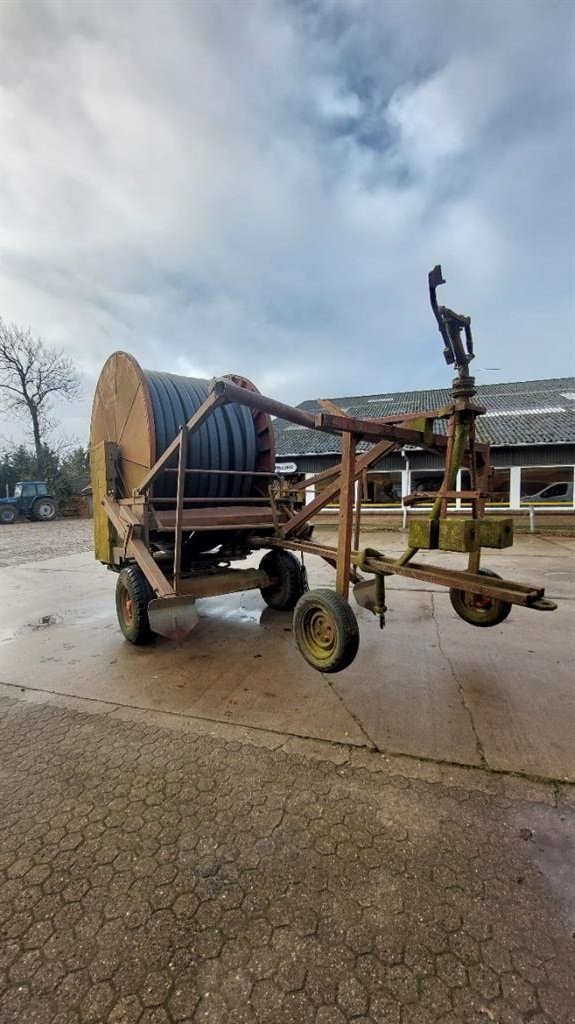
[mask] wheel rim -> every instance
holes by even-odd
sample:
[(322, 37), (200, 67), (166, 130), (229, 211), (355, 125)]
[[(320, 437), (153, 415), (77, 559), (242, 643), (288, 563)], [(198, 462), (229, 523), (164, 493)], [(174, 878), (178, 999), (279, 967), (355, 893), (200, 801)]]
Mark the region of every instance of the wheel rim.
[(38, 507), (38, 514), (43, 518), (49, 518), (52, 513), (52, 505), (48, 503), (41, 503)]
[(121, 604), (122, 614), (124, 621), (127, 626), (131, 626), (133, 624), (134, 616), (133, 602), (128, 591), (125, 588), (121, 593)]
[(479, 612), (490, 613), (495, 607), (494, 599), (480, 594), (466, 594), (466, 602), (468, 606)]
[(302, 619), (302, 634), (306, 647), (316, 661), (325, 661), (329, 659), (337, 647), (337, 631), (334, 621), (324, 609), (319, 607), (315, 607), (308, 610)]

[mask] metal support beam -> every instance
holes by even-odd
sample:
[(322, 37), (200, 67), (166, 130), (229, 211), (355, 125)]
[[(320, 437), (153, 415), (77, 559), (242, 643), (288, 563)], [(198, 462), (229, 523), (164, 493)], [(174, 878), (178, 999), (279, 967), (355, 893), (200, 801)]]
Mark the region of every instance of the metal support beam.
[(407, 428), (399, 425), (383, 423), (375, 420), (363, 419), (346, 416), (338, 416), (327, 413), (317, 413), (315, 416), (314, 429), (330, 433), (340, 433), (351, 432), (355, 434), (357, 438), (374, 442), (383, 438), (396, 441), (400, 444), (407, 444), (444, 449), (447, 445), (447, 438), (443, 435), (435, 434), (430, 431)]
[[(334, 481), (324, 489), (308, 504), (280, 527), (280, 533), (287, 537), (308, 521), (331, 501), (340, 490), (339, 475)], [(398, 448), (397, 442), (382, 440), (369, 451), (364, 453), (355, 460), (354, 479), (357, 479), (368, 466)], [(338, 473), (341, 472), (341, 463), (338, 467)]]
[(287, 405), (259, 393), (240, 386), (225, 378), (218, 378), (211, 383), (212, 393), (222, 401), (240, 404), (252, 409), (266, 412), (270, 414), (308, 428), (313, 429), (315, 422), (314, 415)]
[(235, 569), (219, 570), (213, 573), (205, 574), (198, 573), (181, 580), (178, 589), (178, 595), (191, 596), (197, 599), (247, 591), (268, 586), (273, 582), (266, 573), (257, 569), (252, 568), (248, 569)]
[[(174, 597), (174, 591), (142, 539), (136, 535), (136, 531), (143, 531), (143, 526), (125, 506), (121, 506), (105, 497), (103, 504), (108, 517), (124, 544), (126, 556), (133, 557), (141, 569), (158, 597)], [(129, 518), (132, 522), (126, 522)]]
[(362, 496), (363, 492), (363, 479), (356, 479), (355, 484), (355, 512), (354, 521), (353, 544), (355, 550), (359, 549), (361, 529)]
[(323, 482), (338, 476), (341, 470), (341, 462), (339, 462), (332, 467), (331, 467), (316, 474), (306, 474), (305, 487), (308, 488), (313, 489), (317, 483)]
[(174, 578), (174, 589), (177, 589), (181, 573), (182, 533), (184, 501), (186, 478), (186, 470), (188, 439), (188, 428), (186, 423), (181, 429), (179, 436), (178, 470), (177, 481), (176, 507), (173, 574)]
[(338, 544), (336, 578), (336, 592), (346, 600), (348, 599), (351, 561), (354, 504), (355, 474), (355, 456), (356, 440), (353, 434), (345, 433), (342, 439), (342, 470), (340, 486), (340, 499), (338, 533)]
[(340, 416), (346, 416), (345, 410), (329, 399), (319, 399), (318, 404), (329, 413)]
[(212, 382), (212, 394), (217, 395), (221, 400), (246, 406), (252, 409), (264, 411), (298, 425), (312, 429), (334, 434), (354, 433), (358, 439), (362, 438), (374, 442), (384, 439), (396, 441), (401, 444), (410, 444), (442, 449), (447, 445), (446, 436), (438, 434), (427, 434), (426, 430), (412, 429), (371, 419), (360, 419), (343, 415), (335, 415), (328, 413), (313, 414), (290, 406), (256, 392), (244, 388), (224, 378), (218, 378)]
[[(408, 565), (399, 565), (390, 558), (381, 554), (370, 554), (366, 557), (364, 552), (353, 553), (354, 563), (367, 572), (399, 575), (424, 581), (429, 583), (479, 594), (489, 597), (529, 607), (543, 598), (544, 589), (496, 578), (479, 575), (473, 572), (451, 569), (434, 565), (413, 562)], [(546, 602), (545, 610), (550, 610), (553, 602)]]

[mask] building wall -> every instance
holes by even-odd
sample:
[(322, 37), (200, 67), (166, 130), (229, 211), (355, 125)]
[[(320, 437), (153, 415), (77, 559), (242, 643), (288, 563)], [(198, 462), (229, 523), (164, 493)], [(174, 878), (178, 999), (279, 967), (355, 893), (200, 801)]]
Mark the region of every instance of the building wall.
[[(532, 507), (570, 510), (575, 509), (575, 445), (523, 446), (503, 448), (492, 447), (492, 460), (495, 471), (494, 482), (494, 506), (518, 510)], [(405, 450), (377, 463), (367, 475), (367, 494), (364, 493), (364, 507), (393, 511), (401, 507), (403, 497), (415, 490), (435, 490), (440, 484), (442, 476), (442, 461), (435, 453)], [(308, 477), (339, 464), (339, 456), (333, 455), (293, 457), (289, 460), (297, 465), (298, 475)], [(458, 490), (468, 485), (465, 470), (459, 475)], [(307, 501), (311, 500), (314, 495), (311, 488), (307, 491)]]
[[(526, 466), (550, 466), (575, 465), (575, 445), (542, 446), (492, 447), (491, 452), (493, 465), (497, 467)], [(315, 455), (282, 457), (282, 462), (295, 462), (299, 473), (317, 473), (335, 465), (341, 460), (338, 454), (331, 455)], [(415, 468), (441, 468), (441, 459), (435, 453), (405, 450), (411, 465)], [(376, 464), (374, 468), (378, 470), (402, 470), (405, 465), (405, 459), (400, 453), (396, 453)]]

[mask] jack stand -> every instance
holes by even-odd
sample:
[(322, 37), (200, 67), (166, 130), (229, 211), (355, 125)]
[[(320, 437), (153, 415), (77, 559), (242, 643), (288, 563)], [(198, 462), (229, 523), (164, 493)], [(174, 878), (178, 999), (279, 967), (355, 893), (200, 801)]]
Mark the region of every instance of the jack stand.
[(387, 607), (385, 603), (385, 575), (376, 575), (375, 588), (376, 602), (373, 610), (375, 614), (379, 616), (379, 621), (380, 629), (383, 629), (385, 622), (385, 614), (387, 610)]

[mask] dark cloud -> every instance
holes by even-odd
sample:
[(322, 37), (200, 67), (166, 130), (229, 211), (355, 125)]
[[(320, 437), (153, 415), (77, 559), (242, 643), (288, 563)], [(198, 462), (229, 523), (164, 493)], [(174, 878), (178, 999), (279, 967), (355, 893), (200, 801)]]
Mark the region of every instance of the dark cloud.
[[(378, 0), (187, 2), (6, 2), (2, 7), (2, 313), (65, 347), (81, 366), (88, 396), (105, 355), (119, 346), (133, 352), (146, 366), (207, 375), (236, 369), (255, 379), (261, 388), (294, 402), (312, 396), (443, 384), (448, 377), (426, 302), (426, 271), (440, 260), (449, 279), (446, 301), (473, 314), (481, 365), (502, 367), (484, 380), (553, 376), (572, 372), (569, 348), (573, 327), (572, 3), (549, 0), (424, 1), (385, 5)], [(88, 399), (70, 425), (82, 434)]]

